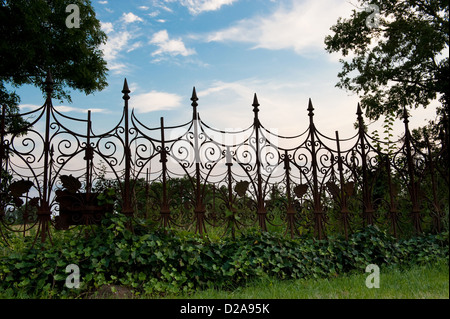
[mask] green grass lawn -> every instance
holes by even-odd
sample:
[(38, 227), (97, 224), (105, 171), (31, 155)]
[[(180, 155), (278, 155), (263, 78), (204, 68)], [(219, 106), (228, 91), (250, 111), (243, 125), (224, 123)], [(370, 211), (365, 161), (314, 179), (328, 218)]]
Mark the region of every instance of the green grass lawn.
[(240, 287), (232, 291), (209, 289), (189, 295), (167, 296), (167, 298), (200, 299), (449, 299), (449, 267), (447, 262), (443, 261), (435, 265), (417, 266), (404, 270), (397, 268), (380, 269), (380, 288), (367, 288), (365, 282), (369, 273), (352, 273), (329, 279), (318, 279), (287, 281), (264, 279), (247, 283), (246, 287)]

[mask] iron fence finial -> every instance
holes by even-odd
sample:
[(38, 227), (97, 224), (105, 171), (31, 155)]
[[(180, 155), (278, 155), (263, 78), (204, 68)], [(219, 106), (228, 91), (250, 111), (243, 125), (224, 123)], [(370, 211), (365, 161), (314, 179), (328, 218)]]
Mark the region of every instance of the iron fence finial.
[(356, 115), (357, 113), (358, 127), (361, 131), (362, 130), (363, 133), (364, 129), (364, 120), (362, 114), (363, 114), (362, 109), (360, 103), (358, 103), (357, 106), (357, 110)]
[(191, 105), (193, 108), (193, 120), (197, 120), (198, 118), (197, 108), (198, 104), (197, 101), (200, 99), (198, 99), (195, 87), (194, 85), (193, 89), (192, 96), (190, 100), (192, 101)]
[(309, 113), (307, 114), (311, 117), (314, 116), (314, 112), (313, 114), (314, 109), (311, 98), (309, 98), (308, 107), (307, 109)]
[(407, 110), (405, 106), (403, 108), (403, 114), (402, 119), (403, 117), (403, 121), (406, 125), (406, 123), (409, 123), (409, 115)]
[(51, 94), (53, 91), (53, 86), (54, 82), (52, 78), (51, 73), (52, 72), (48, 71), (45, 82), (44, 81), (45, 87), (45, 92), (46, 90), (47, 94)]
[(356, 111), (358, 121), (362, 121), (363, 119), (362, 114), (363, 114), (361, 106), (359, 102), (358, 101), (357, 108), (357, 113)]
[(308, 106), (307, 111), (308, 109), (308, 114), (310, 121), (310, 128), (314, 128), (314, 124), (313, 120), (314, 114), (314, 109), (311, 98), (309, 98)]
[(197, 101), (199, 100), (197, 96), (196, 89), (194, 86), (193, 89), (191, 100), (192, 102), (191, 106), (195, 107), (199, 106), (198, 105)]
[(260, 106), (257, 96), (257, 95), (255, 92), (253, 101), (252, 106), (254, 107), (253, 112), (258, 113), (259, 111), (259, 106)]
[(125, 77), (122, 93), (124, 94), (123, 98), (124, 100), (128, 100), (130, 99), (129, 94), (131, 91), (130, 92), (128, 85), (127, 80)]

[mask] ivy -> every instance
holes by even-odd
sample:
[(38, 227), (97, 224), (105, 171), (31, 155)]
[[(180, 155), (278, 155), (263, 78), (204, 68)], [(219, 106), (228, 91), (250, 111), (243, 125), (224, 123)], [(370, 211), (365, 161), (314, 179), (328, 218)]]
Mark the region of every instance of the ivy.
[[(254, 231), (233, 239), (217, 240), (171, 231), (165, 233), (138, 227), (132, 232), (125, 227), (127, 221), (121, 216), (110, 216), (94, 235), (69, 239), (65, 237), (54, 238), (54, 246), (42, 250), (23, 247), (2, 255), (0, 259), (0, 294), (8, 297), (75, 298), (93, 295), (104, 285), (125, 286), (136, 295), (146, 294), (156, 296), (168, 293), (174, 294), (212, 287), (232, 289), (256, 277), (274, 277), (282, 279), (318, 278), (335, 276), (354, 270), (363, 271), (368, 264), (405, 266), (414, 264), (429, 263), (448, 257), (448, 232), (437, 235), (426, 235), (409, 239), (397, 240), (374, 227), (368, 227), (362, 232), (353, 234), (347, 241), (342, 238), (330, 238), (326, 240), (298, 239), (286, 239), (277, 234)], [(75, 263), (80, 269), (81, 289), (70, 289), (65, 286), (66, 273), (65, 266)]]

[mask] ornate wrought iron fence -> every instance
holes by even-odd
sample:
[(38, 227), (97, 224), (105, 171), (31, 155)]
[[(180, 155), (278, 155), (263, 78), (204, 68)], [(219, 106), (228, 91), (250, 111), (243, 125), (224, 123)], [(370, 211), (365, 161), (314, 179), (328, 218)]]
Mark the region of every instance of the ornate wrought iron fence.
[[(148, 127), (129, 109), (130, 91), (125, 79), (123, 91), (124, 108), (119, 124), (104, 134), (93, 134), (90, 111), (85, 119), (73, 118), (58, 112), (52, 103), (52, 79), (49, 75), (46, 81), (47, 99), (41, 108), (19, 115), (30, 122), (22, 131), (9, 131), (4, 124), (14, 120), (2, 109), (0, 150), (1, 172), (0, 239), (6, 241), (8, 231), (25, 232), (37, 226), (36, 240), (51, 240), (51, 227), (62, 230), (79, 225), (99, 224), (106, 212), (122, 213), (131, 218), (152, 220), (162, 227), (184, 227), (203, 235), (211, 227), (218, 227), (235, 237), (236, 231), (254, 225), (265, 231), (280, 228), (291, 237), (310, 233), (322, 240), (330, 230), (347, 236), (357, 227), (376, 224), (388, 225), (395, 236), (408, 227), (419, 233), (424, 232), (424, 223), (428, 230), (440, 231), (448, 201), (448, 172), (441, 169), (448, 145), (448, 131), (439, 152), (433, 152), (429, 142), (424, 149), (412, 138), (408, 125), (408, 113), (404, 112), (405, 135), (397, 144), (396, 151), (382, 152), (383, 142), (375, 140), (365, 132), (361, 107), (357, 108), (358, 130), (352, 138), (342, 139), (336, 130), (335, 137), (324, 136), (315, 126), (313, 105), (310, 99), (308, 106), (309, 125), (303, 133), (289, 137), (277, 135), (264, 127), (258, 118), (259, 104), (256, 93), (253, 102), (253, 123), (247, 129), (230, 132), (214, 129), (201, 120), (197, 110), (198, 98), (194, 87), (191, 102), (193, 113), (191, 121), (178, 126), (166, 127), (162, 117), (159, 127)], [(75, 132), (73, 124), (84, 128), (85, 132)], [(173, 131), (184, 132), (174, 136)]]

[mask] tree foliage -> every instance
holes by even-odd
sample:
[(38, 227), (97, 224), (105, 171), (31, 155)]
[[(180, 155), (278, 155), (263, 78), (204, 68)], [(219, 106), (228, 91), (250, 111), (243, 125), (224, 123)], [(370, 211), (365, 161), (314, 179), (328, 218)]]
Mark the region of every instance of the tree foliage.
[[(51, 71), (54, 82), (54, 98), (71, 101), (69, 89), (75, 89), (90, 94), (107, 86), (106, 77), (107, 67), (99, 46), (106, 42), (106, 34), (100, 30), (100, 23), (96, 16), (90, 0), (1, 0), (0, 5), (0, 31), (2, 39), (0, 43), (0, 103), (8, 106), (11, 110), (16, 108), (21, 98), (13, 91), (8, 91), (7, 84), (17, 88), (28, 83), (43, 89), (46, 74)], [(70, 13), (65, 10), (69, 4), (76, 4), (80, 11), (80, 28), (69, 28), (66, 24), (66, 20)]]
[(338, 74), (339, 80), (336, 86), (357, 93), (361, 98), (361, 104), (369, 118), (376, 119), (383, 115), (394, 113), (401, 115), (403, 107), (415, 108), (428, 106), (432, 100), (439, 98), (443, 106), (438, 111), (442, 117), (445, 112), (448, 118), (449, 88), (449, 60), (448, 56), (449, 34), (449, 0), (381, 0), (377, 1), (367, 0), (357, 0), (357, 7), (349, 19), (339, 18), (337, 22), (331, 29), (335, 33), (325, 38), (326, 49), (329, 53), (340, 52), (344, 58), (340, 60), (343, 70)]

